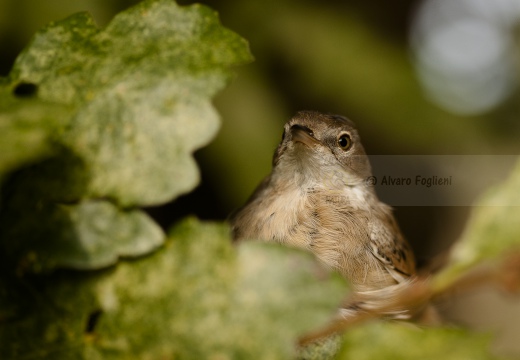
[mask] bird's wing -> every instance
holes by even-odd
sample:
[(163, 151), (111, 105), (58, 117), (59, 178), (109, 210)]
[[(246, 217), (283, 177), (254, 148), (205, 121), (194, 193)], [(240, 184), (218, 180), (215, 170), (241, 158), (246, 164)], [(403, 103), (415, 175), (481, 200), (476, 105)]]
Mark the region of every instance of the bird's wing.
[(395, 280), (401, 282), (415, 273), (415, 261), (412, 250), (402, 235), (392, 214), (389, 213), (384, 215), (383, 222), (376, 218), (370, 224), (370, 240), (369, 248), (374, 257), (380, 261)]

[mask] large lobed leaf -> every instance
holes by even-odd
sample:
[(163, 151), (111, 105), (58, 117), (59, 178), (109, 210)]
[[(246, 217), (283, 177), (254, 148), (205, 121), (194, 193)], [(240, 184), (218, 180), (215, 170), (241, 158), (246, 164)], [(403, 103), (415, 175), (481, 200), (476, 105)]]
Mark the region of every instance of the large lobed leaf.
[[(9, 322), (0, 322), (0, 357), (12, 359), (34, 357), (61, 359), (79, 358), (88, 359), (154, 359), (165, 358), (198, 359), (218, 358), (269, 359), (287, 359), (294, 355), (296, 337), (304, 332), (321, 325), (331, 316), (345, 294), (346, 288), (342, 280), (325, 272), (309, 254), (275, 245), (250, 243), (236, 249), (231, 245), (228, 226), (189, 219), (178, 225), (172, 232), (164, 248), (152, 255), (133, 262), (121, 262), (115, 269), (98, 273), (56, 273), (48, 278), (26, 283), (27, 292), (18, 295), (24, 301), (10, 307)], [(0, 291), (0, 300), (6, 301), (5, 292)]]
[[(172, 0), (148, 0), (116, 16), (105, 29), (99, 29), (89, 14), (81, 13), (51, 24), (37, 33), (30, 44), (17, 59), (8, 79), (0, 81), (0, 93), (7, 96), (0, 103), (0, 129), (8, 129), (0, 135), (1, 145), (0, 173), (20, 169), (16, 174), (6, 176), (0, 210), (0, 249), (20, 269), (46, 270), (58, 267), (93, 269), (112, 264), (121, 256), (138, 256), (150, 252), (162, 243), (164, 236), (150, 219), (132, 207), (164, 203), (194, 188), (200, 180), (192, 152), (208, 143), (219, 127), (218, 116), (211, 104), (211, 97), (224, 86), (230, 75), (230, 67), (251, 60), (246, 42), (237, 35), (221, 26), (215, 12), (201, 5), (180, 7)], [(100, 211), (89, 211), (93, 207), (99, 207)], [(114, 220), (109, 227), (106, 219)]]
[(38, 98), (75, 106), (75, 112), (61, 137), (63, 143), (86, 162), (90, 176), (85, 195), (96, 197), (109, 197), (124, 205), (151, 205), (165, 202), (194, 188), (198, 181), (196, 166), (190, 154), (196, 149), (208, 143), (216, 133), (218, 126), (218, 117), (210, 102), (213, 95), (224, 86), (230, 74), (228, 67), (251, 60), (245, 41), (219, 24), (216, 13), (203, 6), (180, 7), (170, 0), (150, 0), (142, 3), (116, 16), (104, 30), (98, 29), (89, 15), (85, 13), (74, 15), (62, 21), (50, 25), (37, 34), (28, 48), (19, 56), (11, 73), (11, 81), (35, 83), (38, 87)]

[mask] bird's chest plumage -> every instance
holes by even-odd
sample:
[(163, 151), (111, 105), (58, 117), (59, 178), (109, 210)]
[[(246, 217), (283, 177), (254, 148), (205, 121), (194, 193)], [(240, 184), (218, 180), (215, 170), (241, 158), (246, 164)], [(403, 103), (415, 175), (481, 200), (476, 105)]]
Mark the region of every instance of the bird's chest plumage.
[(260, 201), (255, 204), (254, 219), (248, 225), (250, 236), (262, 240), (279, 242), (287, 245), (311, 250), (320, 260), (329, 266), (342, 272), (349, 277), (363, 277), (367, 274), (356, 274), (357, 269), (365, 269), (373, 261), (367, 250), (370, 239), (369, 214), (364, 206), (355, 205), (359, 203), (358, 194), (341, 191), (336, 192), (324, 191), (314, 188), (296, 188), (286, 189), (280, 193), (273, 193), (262, 196)]

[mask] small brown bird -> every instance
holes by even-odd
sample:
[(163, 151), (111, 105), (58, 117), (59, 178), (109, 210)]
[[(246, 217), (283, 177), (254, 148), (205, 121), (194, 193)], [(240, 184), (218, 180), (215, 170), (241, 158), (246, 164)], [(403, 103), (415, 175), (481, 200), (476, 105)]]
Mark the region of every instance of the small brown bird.
[(282, 140), (274, 154), (272, 172), (259, 186), (245, 205), (231, 219), (234, 240), (253, 239), (275, 242), (306, 249), (315, 254), (322, 262), (341, 273), (352, 285), (355, 293), (367, 295), (405, 282), (415, 271), (415, 262), (411, 248), (403, 237), (389, 206), (379, 201), (371, 182), (371, 168), (354, 123), (345, 117), (305, 111), (300, 112), (285, 124)]

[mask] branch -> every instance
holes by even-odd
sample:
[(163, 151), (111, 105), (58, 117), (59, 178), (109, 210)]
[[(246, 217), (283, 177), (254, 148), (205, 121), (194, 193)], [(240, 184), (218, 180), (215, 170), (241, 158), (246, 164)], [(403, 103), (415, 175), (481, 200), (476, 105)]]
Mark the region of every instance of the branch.
[[(390, 297), (384, 301), (379, 301), (379, 307), (369, 310), (363, 309), (347, 317), (336, 317), (326, 327), (303, 336), (298, 341), (298, 345), (303, 346), (334, 334), (342, 333), (353, 326), (375, 318), (383, 318), (389, 314), (405, 311), (412, 315), (410, 320), (415, 323), (424, 324), (432, 323), (427, 321), (428, 310), (432, 308), (432, 302), (442, 296), (447, 296), (464, 291), (468, 291), (486, 284), (494, 284), (509, 292), (520, 292), (520, 252), (516, 252), (495, 263), (491, 263), (475, 266), (459, 276), (442, 282), (443, 286), (439, 288), (435, 276), (417, 276), (403, 286), (395, 287)], [(363, 297), (356, 294), (347, 302), (347, 308), (360, 302)]]

